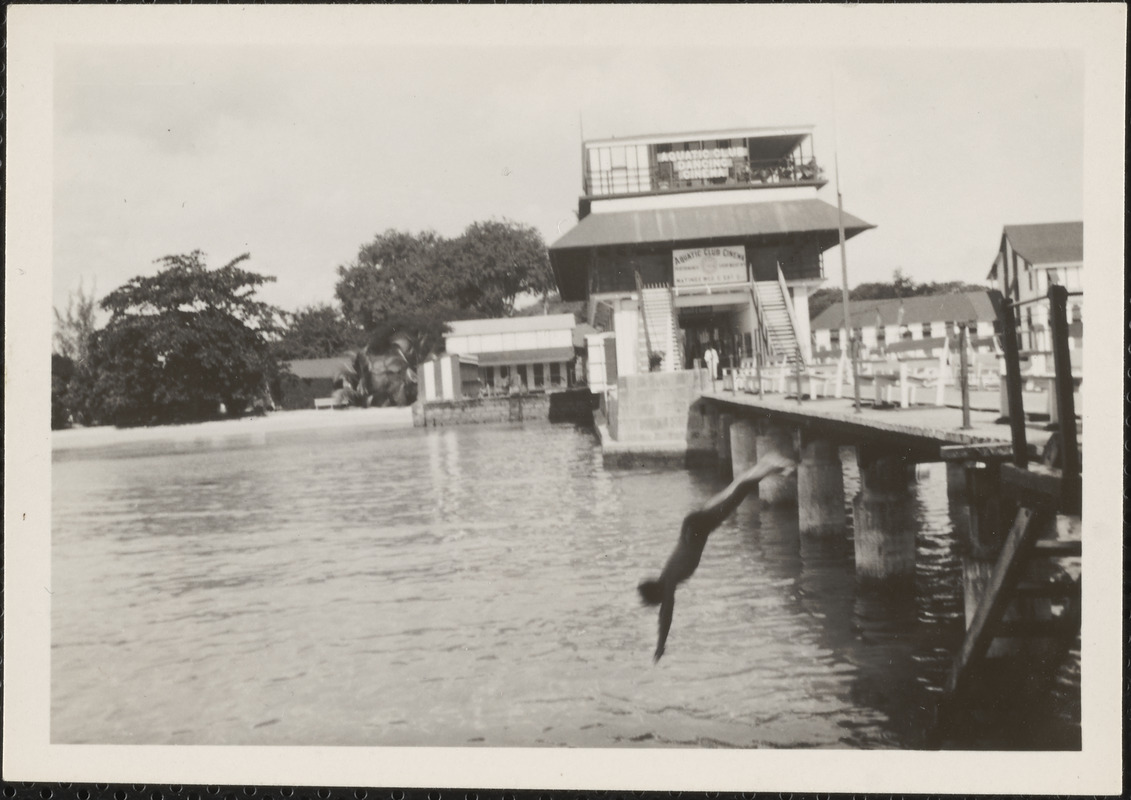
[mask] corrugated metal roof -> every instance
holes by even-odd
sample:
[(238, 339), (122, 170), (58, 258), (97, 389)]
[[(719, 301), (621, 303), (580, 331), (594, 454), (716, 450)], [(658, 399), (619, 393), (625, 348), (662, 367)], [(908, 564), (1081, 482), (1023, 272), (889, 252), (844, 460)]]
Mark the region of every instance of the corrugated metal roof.
[(574, 359), (574, 351), (572, 347), (561, 347), (556, 348), (487, 352), (477, 354), (480, 366), (510, 365), (544, 363), (565, 362)]
[[(982, 291), (878, 300), (850, 301), (850, 313), (854, 327), (874, 327), (878, 316), (884, 326), (900, 325), (900, 307), (903, 307), (902, 323), (908, 325), (927, 322), (994, 321), (996, 316), (987, 292)], [(844, 319), (842, 302), (837, 302), (823, 311), (811, 323), (811, 329), (841, 329)]]
[(574, 315), (570, 313), (547, 315), (535, 315), (518, 317), (466, 320), (448, 322), (451, 331), (444, 334), (445, 338), (455, 336), (543, 331), (572, 329), (576, 323)]
[[(803, 199), (693, 207), (597, 213), (587, 216), (549, 247), (551, 254), (570, 249), (618, 245), (731, 239), (768, 235), (838, 231), (838, 209), (819, 199)], [(844, 219), (846, 238), (875, 226), (845, 212)]]
[(297, 377), (303, 379), (328, 378), (333, 379), (347, 364), (349, 357), (343, 356), (332, 358), (306, 359), (297, 359), (289, 361), (290, 371)]
[(1033, 265), (1079, 263), (1083, 261), (1083, 221), (1021, 225), (1006, 225), (1003, 232), (1013, 248), (1020, 256)]

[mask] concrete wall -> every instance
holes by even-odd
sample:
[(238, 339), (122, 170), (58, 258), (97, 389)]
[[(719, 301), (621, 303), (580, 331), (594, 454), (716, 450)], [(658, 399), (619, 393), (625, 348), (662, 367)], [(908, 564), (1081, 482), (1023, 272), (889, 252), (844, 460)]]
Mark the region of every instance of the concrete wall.
[(432, 427), (532, 421), (564, 421), (591, 422), (597, 397), (585, 390), (544, 394), (417, 403), (413, 407), (413, 421), (415, 427)]
[(419, 403), (414, 406), (414, 426), (419, 427), (430, 427), (524, 421), (549, 419), (550, 395), (534, 395), (468, 400), (459, 400)]

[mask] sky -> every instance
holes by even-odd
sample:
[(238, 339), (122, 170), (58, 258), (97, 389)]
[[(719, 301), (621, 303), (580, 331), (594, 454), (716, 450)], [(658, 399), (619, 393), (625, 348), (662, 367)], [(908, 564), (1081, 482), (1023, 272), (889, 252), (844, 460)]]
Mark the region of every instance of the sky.
[[(717, 44), (651, 45), (647, 36), (531, 44), (518, 31), (490, 44), (438, 44), (405, 36), (403, 44), (203, 43), (63, 43), (55, 51), (53, 114), (53, 303), (60, 308), (79, 284), (101, 296), (136, 275), (153, 273), (159, 257), (201, 249), (216, 267), (248, 251), (246, 268), (278, 278), (261, 290), (262, 298), (289, 310), (333, 300), (337, 266), (350, 264), (363, 244), (387, 229), (430, 230), (453, 237), (474, 221), (507, 218), (535, 227), (550, 245), (576, 223), (581, 139), (724, 128), (813, 124), (815, 154), (831, 179), (837, 157), (845, 210), (877, 226), (848, 242), (849, 284), (890, 279), (897, 267), (917, 281), (985, 280), (1004, 224), (1083, 219), (1084, 55), (1077, 47), (767, 47), (725, 39)], [(839, 255), (826, 252), (827, 285), (840, 286)], [(818, 196), (835, 206), (836, 186), (831, 180)]]

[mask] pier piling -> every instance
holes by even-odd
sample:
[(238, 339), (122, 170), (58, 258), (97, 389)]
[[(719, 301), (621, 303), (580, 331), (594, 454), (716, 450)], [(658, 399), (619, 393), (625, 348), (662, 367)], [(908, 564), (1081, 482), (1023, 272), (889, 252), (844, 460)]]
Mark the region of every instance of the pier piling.
[[(756, 432), (756, 452), (759, 457), (767, 457), (771, 455), (779, 455), (797, 463), (798, 458), (792, 427), (768, 420), (760, 420)], [(798, 494), (798, 476), (795, 472), (788, 475), (772, 475), (765, 478), (758, 484), (759, 496), (763, 505), (772, 506), (790, 505), (797, 502)]]
[(726, 413), (719, 413), (718, 422), (716, 433), (716, 449), (721, 473), (728, 478), (733, 478), (731, 448), (731, 435), (730, 430), (734, 420), (733, 415)]
[(855, 559), (857, 577), (865, 581), (896, 585), (913, 583), (915, 567), (915, 525), (911, 489), (913, 466), (904, 456), (888, 453), (874, 453), (868, 447), (858, 447), (858, 460), (860, 475), (860, 490), (853, 502)]
[(837, 444), (830, 439), (817, 436), (803, 430), (801, 434), (800, 460), (797, 472), (797, 490), (799, 529), (802, 534), (821, 536), (831, 536), (843, 533), (846, 527), (845, 498), (842, 467)]

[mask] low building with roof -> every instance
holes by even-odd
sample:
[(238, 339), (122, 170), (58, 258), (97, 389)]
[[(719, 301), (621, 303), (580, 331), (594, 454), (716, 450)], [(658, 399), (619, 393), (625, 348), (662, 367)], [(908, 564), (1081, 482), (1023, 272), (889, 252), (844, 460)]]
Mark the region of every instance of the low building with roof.
[(1016, 303), (1028, 303), (1019, 307), (1023, 347), (1035, 352), (1048, 352), (1051, 348), (1048, 332), (1048, 307), (1046, 303), (1028, 301), (1046, 297), (1050, 285), (1063, 285), (1069, 292), (1070, 343), (1076, 349), (1082, 344), (1082, 315), (1083, 221), (1004, 226), (997, 254), (987, 277), (1006, 298)]
[(350, 358), (349, 353), (340, 356), (327, 358), (295, 359), (286, 362), (289, 368), (289, 374), (282, 377), (281, 384), (281, 398), (276, 398), (277, 404), (282, 408), (291, 410), (313, 408), (315, 399), (329, 397), (335, 389), (335, 380), (342, 371)]
[[(886, 345), (906, 339), (918, 340), (946, 337), (953, 342), (957, 337), (959, 324), (965, 324), (976, 349), (991, 350), (996, 315), (987, 291), (974, 291), (902, 298), (850, 301), (849, 306), (850, 321), (864, 347), (874, 351), (882, 351)], [(846, 331), (843, 303), (837, 302), (822, 311), (811, 323), (815, 355), (819, 358), (839, 353)]]
[(447, 323), (450, 331), (444, 334), (445, 350), (450, 355), (475, 356), (478, 360), (481, 384), (489, 394), (508, 390), (511, 385), (520, 385), (531, 391), (547, 391), (566, 388), (574, 384), (575, 340), (576, 319), (572, 313), (561, 314), (451, 321)]

